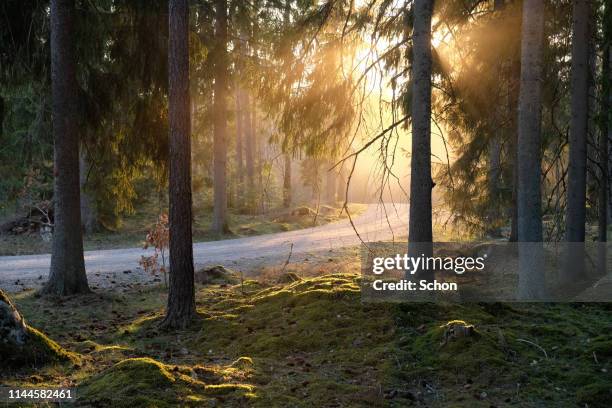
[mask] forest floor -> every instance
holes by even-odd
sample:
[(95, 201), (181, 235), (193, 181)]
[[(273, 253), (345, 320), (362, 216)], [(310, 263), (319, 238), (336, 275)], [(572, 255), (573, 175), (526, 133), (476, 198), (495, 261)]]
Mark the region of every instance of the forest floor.
[[(609, 304), (400, 304), (364, 302), (361, 297), (358, 248), (346, 248), (330, 257), (327, 253), (301, 263), (263, 267), (256, 280), (239, 281), (230, 274), (210, 284), (197, 286), (198, 319), (189, 330), (168, 333), (159, 329), (167, 296), (163, 285), (101, 291), (90, 295), (63, 299), (38, 297), (30, 290), (12, 296), (28, 323), (46, 333), (63, 347), (77, 354), (73, 362), (10, 372), (2, 369), (0, 381), (6, 385), (35, 386), (77, 386), (78, 406), (175, 407), (180, 401), (188, 406), (335, 407), (409, 406), (452, 407), (540, 407), (608, 407), (612, 388), (612, 315)], [(444, 341), (448, 323), (459, 319), (474, 327), (473, 334)]]
[[(230, 233), (221, 235), (210, 232), (212, 211), (195, 209), (194, 214), (193, 237), (195, 242), (203, 242), (215, 240), (236, 238), (296, 230), (310, 227), (323, 225), (347, 218), (346, 212), (342, 211), (340, 206), (320, 205), (317, 213), (317, 207), (299, 206), (289, 209), (273, 209), (263, 214), (253, 215), (240, 212), (230, 209), (229, 218)], [(124, 217), (119, 226), (112, 230), (108, 229), (84, 236), (84, 247), (85, 251), (135, 247), (143, 245), (147, 233), (156, 221), (160, 213), (158, 207), (152, 203), (144, 203), (131, 215)], [(8, 256), (38, 254), (51, 253), (51, 242), (44, 242), (38, 233), (24, 234), (0, 234), (0, 256)], [(349, 208), (352, 216), (357, 216), (367, 209), (367, 204), (350, 203)]]

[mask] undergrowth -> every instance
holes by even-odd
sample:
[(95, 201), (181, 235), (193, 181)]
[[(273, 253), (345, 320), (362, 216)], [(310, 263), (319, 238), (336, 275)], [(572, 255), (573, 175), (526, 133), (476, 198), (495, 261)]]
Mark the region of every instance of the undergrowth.
[[(35, 298), (30, 292), (16, 296), (15, 301), (25, 318), (66, 348), (79, 354), (79, 363), (52, 363), (36, 372), (27, 369), (4, 373), (2, 383), (25, 386), (78, 386), (79, 406), (161, 407), (168, 406), (289, 406), (295, 407), (332, 406), (342, 407), (363, 406), (528, 406), (606, 407), (611, 396), (612, 322), (609, 306), (593, 304), (378, 304), (361, 302), (358, 276), (347, 274), (331, 274), (274, 285), (250, 280), (242, 284), (198, 286), (197, 293), (198, 318), (189, 330), (169, 332), (159, 330), (166, 295), (160, 287), (121, 294), (91, 295), (69, 299)], [(448, 337), (449, 324), (473, 325), (474, 332), (464, 337)]]

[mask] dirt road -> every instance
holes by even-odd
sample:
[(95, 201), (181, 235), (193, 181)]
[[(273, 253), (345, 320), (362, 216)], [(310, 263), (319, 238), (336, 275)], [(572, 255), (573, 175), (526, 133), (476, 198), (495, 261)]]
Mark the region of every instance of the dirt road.
[[(286, 259), (293, 243), (292, 252), (294, 256), (325, 250), (354, 246), (361, 242), (347, 219), (341, 221), (317, 227), (287, 232), (243, 238), (198, 243), (194, 244), (194, 259), (196, 266), (231, 263), (235, 265), (275, 263), (282, 259)], [(90, 283), (105, 279), (113, 284), (130, 279), (142, 274), (138, 264), (140, 257), (152, 253), (139, 248), (90, 251), (85, 251), (85, 264)], [(385, 205), (387, 216), (381, 205), (370, 205), (364, 213), (352, 220), (363, 241), (379, 241), (407, 235), (408, 206), (404, 204)], [(0, 257), (0, 288), (10, 291), (18, 291), (24, 288), (37, 286), (36, 282), (43, 282), (49, 272), (50, 254), (43, 255), (11, 256)]]

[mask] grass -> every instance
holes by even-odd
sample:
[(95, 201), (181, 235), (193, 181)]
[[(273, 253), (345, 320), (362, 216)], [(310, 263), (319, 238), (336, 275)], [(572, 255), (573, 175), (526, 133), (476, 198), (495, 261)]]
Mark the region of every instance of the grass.
[[(291, 215), (292, 209), (279, 209), (271, 210), (265, 214), (255, 215), (243, 214), (230, 209), (229, 220), (231, 233), (219, 236), (210, 231), (211, 219), (211, 210), (194, 208), (195, 217), (193, 228), (193, 236), (194, 242), (200, 242), (221, 239), (226, 239), (288, 231), (326, 224), (346, 218), (346, 214), (336, 207), (324, 206), (325, 210), (315, 218), (312, 214), (302, 215)], [(153, 203), (143, 203), (134, 214), (124, 217), (120, 226), (113, 230), (106, 230), (84, 236), (84, 250), (91, 250), (112, 249), (142, 246), (148, 230), (155, 222), (159, 213), (159, 208)], [(51, 242), (45, 242), (37, 235), (20, 234), (22, 235), (0, 235), (0, 256), (49, 253), (51, 249)], [(363, 204), (351, 204), (349, 208), (353, 216), (360, 215), (368, 206)]]
[[(161, 287), (62, 299), (35, 297), (30, 291), (16, 295), (14, 300), (29, 323), (78, 356), (78, 363), (52, 363), (38, 370), (3, 371), (0, 381), (5, 384), (41, 386), (78, 385), (79, 406), (160, 407), (177, 405), (242, 407), (381, 406), (483, 407), (500, 406), (535, 407), (607, 407), (612, 387), (612, 314), (605, 304), (377, 304), (361, 302), (360, 277), (348, 272), (356, 268), (355, 254), (347, 250), (346, 261), (324, 257), (312, 259), (306, 265), (290, 264), (284, 273), (297, 274), (300, 279), (277, 285), (279, 271), (268, 271), (260, 281), (248, 280), (239, 285), (216, 284), (197, 287), (198, 319), (188, 331), (166, 332), (158, 329), (167, 295)], [(448, 326), (459, 320), (475, 327), (473, 335), (444, 340)]]

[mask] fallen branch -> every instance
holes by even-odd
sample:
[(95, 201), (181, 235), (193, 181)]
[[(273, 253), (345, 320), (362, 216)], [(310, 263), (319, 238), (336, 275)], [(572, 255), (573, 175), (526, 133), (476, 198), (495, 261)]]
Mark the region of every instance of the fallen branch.
[(519, 338), (517, 341), (526, 343), (532, 345), (536, 347), (543, 352), (544, 355), (547, 360), (548, 358), (548, 357), (547, 353), (544, 348), (537, 344), (528, 340)]

